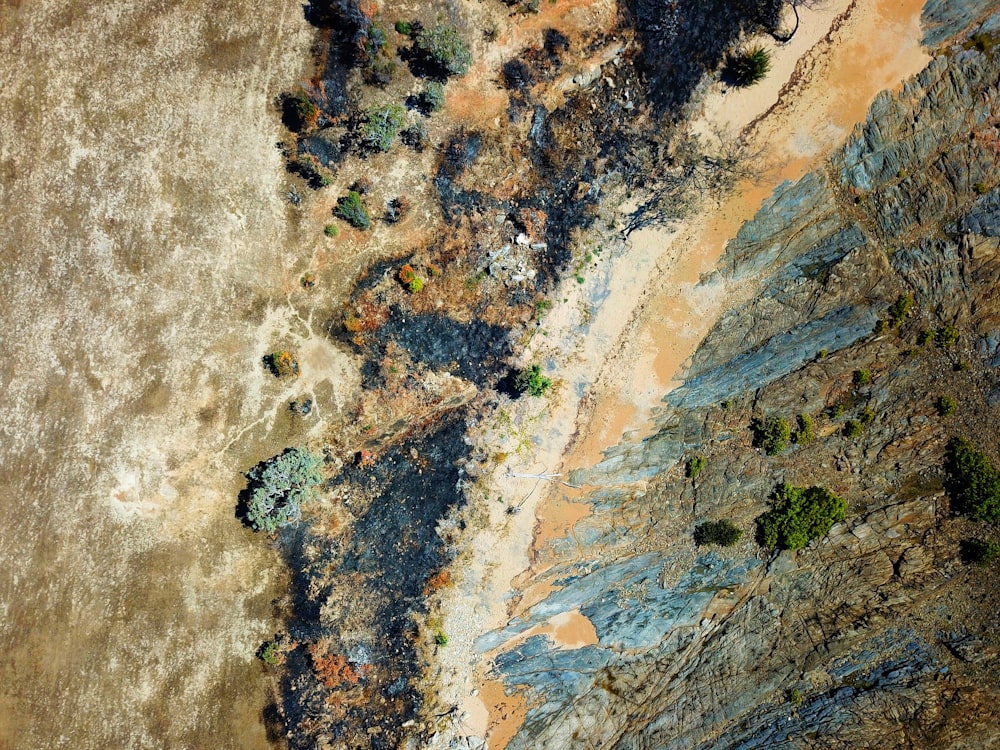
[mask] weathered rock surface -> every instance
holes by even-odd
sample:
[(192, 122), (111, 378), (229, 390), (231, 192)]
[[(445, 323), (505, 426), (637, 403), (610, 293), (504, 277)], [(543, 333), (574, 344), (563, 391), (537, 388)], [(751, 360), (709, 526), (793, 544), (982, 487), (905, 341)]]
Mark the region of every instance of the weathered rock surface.
[[(721, 319), (695, 354), (683, 385), (666, 397), (654, 436), (613, 450), (599, 466), (574, 474), (574, 482), (594, 484), (591, 515), (549, 550), (555, 563), (530, 584), (551, 584), (553, 592), (478, 644), (483, 651), (495, 651), (496, 673), (532, 706), (511, 748), (985, 747), (1000, 744), (1000, 733), (986, 707), (1000, 698), (993, 617), (998, 595), (985, 573), (959, 563), (956, 543), (972, 526), (951, 515), (942, 483), (941, 457), (949, 434), (967, 434), (995, 454), (1000, 438), (997, 406), (1000, 321), (995, 240), (999, 235), (997, 59), (990, 55), (966, 50), (936, 59), (897, 95), (880, 95), (866, 121), (820, 171), (780, 189), (730, 244), (719, 271), (703, 283), (757, 291)], [(848, 518), (802, 552), (766, 553), (753, 542), (753, 519), (765, 510), (773, 486), (782, 481), (827, 486), (849, 500)], [(752, 446), (751, 417), (811, 415), (817, 437), (774, 458)], [(596, 628), (598, 644), (565, 650), (542, 635), (503, 644), (555, 615), (577, 608)], [(746, 531), (741, 545), (722, 551), (694, 548), (690, 533), (695, 522), (727, 517)], [(956, 326), (960, 339), (953, 349), (917, 344), (921, 330)], [(916, 307), (899, 325), (877, 325), (900, 294), (913, 294)], [(684, 479), (681, 459), (698, 452), (708, 460), (696, 482)], [(944, 393), (960, 402), (955, 415), (941, 418), (933, 404)], [(843, 436), (848, 417), (866, 423), (859, 438)]]

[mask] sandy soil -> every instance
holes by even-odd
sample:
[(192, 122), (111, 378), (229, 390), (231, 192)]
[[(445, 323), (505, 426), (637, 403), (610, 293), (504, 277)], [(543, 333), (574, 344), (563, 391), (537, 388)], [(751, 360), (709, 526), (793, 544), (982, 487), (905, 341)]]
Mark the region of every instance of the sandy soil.
[[(761, 178), (716, 203), (707, 198), (703, 207), (673, 230), (647, 229), (632, 233), (626, 251), (582, 286), (571, 278), (554, 296), (559, 302), (545, 321), (545, 335), (534, 336), (525, 360), (553, 362), (561, 385), (545, 404), (520, 402), (515, 407), (516, 437), (496, 449), (511, 448), (513, 457), (495, 473), (486, 494), (521, 502), (522, 512), (499, 522), (504, 533), (487, 532), (474, 539), (464, 582), (444, 606), (454, 649), (443, 655), (442, 692), (466, 711), (461, 731), (488, 737), (490, 750), (501, 750), (515, 733), (528, 708), (487, 679), (492, 654), (476, 655), (470, 645), (477, 635), (498, 627), (552, 590), (545, 578), (548, 542), (572, 534), (573, 525), (589, 511), (580, 491), (543, 480), (512, 478), (508, 472), (564, 472), (598, 463), (606, 449), (625, 440), (642, 439), (656, 405), (682, 375), (684, 364), (727, 304), (752, 291), (697, 285), (700, 275), (713, 269), (727, 242), (780, 182), (800, 178), (841, 141), (864, 114), (875, 95), (919, 71), (929, 59), (919, 46), (919, 0), (836, 0), (820, 11), (804, 11), (801, 28), (791, 43), (773, 50), (773, 72), (763, 83), (745, 91), (726, 91), (717, 83), (705, 97), (702, 117), (692, 127), (708, 140), (718, 132), (746, 132), (761, 149)], [(595, 306), (592, 285), (604, 283), (607, 294)], [(530, 458), (512, 448), (530, 443)], [(475, 607), (461, 597), (476, 591)]]
[[(296, 81), (308, 60), (312, 36), (299, 3), (243, 0), (219, 4), (37, 0), (3, 7), (1, 46), (0, 200), (5, 218), (0, 283), (6, 302), (0, 311), (5, 353), (0, 369), (4, 399), (0, 467), (6, 517), (0, 528), (0, 676), (0, 748), (258, 748), (271, 746), (262, 716), (270, 696), (255, 650), (278, 626), (272, 601), (284, 594), (284, 566), (264, 539), (241, 528), (232, 517), (242, 470), (306, 434), (288, 416), (287, 399), (304, 389), (317, 392), (318, 420), (337, 416), (339, 383), (352, 384), (351, 360), (325, 342), (295, 311), (299, 277), (309, 259), (300, 255), (295, 216), (284, 197), (288, 184), (275, 144), (281, 129), (270, 98)], [(302, 348), (303, 378), (293, 385), (277, 383), (261, 366), (261, 357), (277, 347)]]

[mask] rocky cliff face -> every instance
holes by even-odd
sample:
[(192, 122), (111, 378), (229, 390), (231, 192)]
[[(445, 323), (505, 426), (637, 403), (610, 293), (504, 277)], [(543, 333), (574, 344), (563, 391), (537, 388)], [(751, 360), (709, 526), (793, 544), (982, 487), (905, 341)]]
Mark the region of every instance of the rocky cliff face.
[[(864, 123), (822, 169), (780, 189), (729, 245), (722, 266), (702, 284), (723, 285), (737, 303), (701, 344), (680, 387), (665, 399), (653, 437), (612, 450), (598, 467), (577, 472), (574, 481), (592, 485), (592, 514), (549, 550), (556, 564), (528, 584), (549, 584), (553, 592), (481, 643), (507, 687), (523, 692), (531, 709), (511, 748), (984, 747), (1000, 743), (989, 708), (1000, 696), (995, 660), (997, 591), (987, 572), (959, 561), (959, 541), (988, 531), (952, 513), (943, 484), (943, 448), (950, 435), (966, 435), (995, 457), (1000, 443), (1000, 297), (1000, 212), (997, 85), (1000, 63), (991, 47), (979, 52), (970, 44), (939, 57), (897, 95), (880, 95)], [(753, 522), (780, 481), (831, 488), (850, 503), (846, 519), (803, 551), (770, 553), (754, 543)], [(771, 458), (754, 446), (751, 419), (777, 414), (793, 422), (800, 413), (815, 420), (815, 438)], [(511, 640), (558, 613), (576, 609), (594, 623), (598, 643), (574, 649), (560, 648), (543, 635)], [(740, 545), (726, 549), (694, 546), (691, 532), (698, 521), (727, 517), (746, 531)], [(896, 326), (888, 309), (907, 293), (916, 303)], [(684, 459), (704, 455), (706, 466), (694, 482), (684, 477)], [(957, 329), (957, 344), (938, 347), (922, 333)], [(937, 406), (940, 396), (955, 398), (957, 409), (945, 417)], [(856, 420), (861, 433), (848, 438), (847, 420)]]

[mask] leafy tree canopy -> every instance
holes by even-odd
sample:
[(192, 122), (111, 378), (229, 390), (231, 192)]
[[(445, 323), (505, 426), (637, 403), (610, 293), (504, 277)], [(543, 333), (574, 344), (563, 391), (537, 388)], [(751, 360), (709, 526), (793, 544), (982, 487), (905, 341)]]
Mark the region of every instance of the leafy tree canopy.
[(282, 453), (259, 463), (246, 473), (248, 484), (245, 495), (246, 521), (254, 530), (272, 532), (299, 519), (301, 512), (301, 504), (315, 498), (317, 488), (323, 480), (321, 472), (322, 458), (303, 449), (289, 448)]

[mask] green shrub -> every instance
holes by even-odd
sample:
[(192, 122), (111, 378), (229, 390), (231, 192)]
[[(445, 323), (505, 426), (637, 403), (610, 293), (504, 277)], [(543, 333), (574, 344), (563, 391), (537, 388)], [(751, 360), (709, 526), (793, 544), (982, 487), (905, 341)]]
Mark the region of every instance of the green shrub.
[(411, 293), (417, 293), (423, 290), (424, 285), (424, 281), (420, 276), (416, 276), (408, 282), (408, 288)]
[(324, 235), (331, 238), (336, 238), (339, 234), (339, 229), (336, 225), (331, 223), (324, 226)]
[(953, 325), (949, 324), (937, 329), (934, 338), (936, 344), (942, 348), (948, 348), (954, 345), (957, 341), (959, 337), (959, 330)]
[(914, 296), (909, 293), (898, 295), (897, 299), (889, 309), (889, 314), (890, 322), (893, 327), (898, 327), (903, 321), (909, 313), (915, 302)]
[(704, 456), (695, 456), (688, 461), (686, 467), (686, 477), (694, 481), (704, 468), (706, 464), (706, 460)]
[(802, 445), (810, 443), (815, 437), (815, 423), (812, 417), (807, 414), (799, 414), (797, 417), (797, 429), (793, 436), (794, 443)]
[(871, 372), (868, 370), (860, 369), (854, 371), (852, 376), (853, 384), (858, 387), (870, 384), (872, 380)]
[(919, 335), (917, 343), (921, 346), (925, 346), (933, 342), (935, 338), (935, 333), (928, 329), (923, 329)]
[(860, 436), (863, 430), (861, 423), (857, 420), (851, 419), (844, 424), (843, 431), (844, 437), (853, 438)]
[(736, 87), (748, 87), (762, 80), (771, 69), (770, 52), (758, 44), (745, 50), (732, 54), (728, 58), (724, 74)]
[(271, 532), (299, 519), (301, 504), (314, 498), (316, 494), (316, 488), (324, 481), (321, 474), (322, 458), (300, 448), (289, 448), (282, 453), (258, 464), (245, 474), (248, 481), (245, 504), (247, 522), (254, 530)]
[(717, 521), (709, 521), (698, 524), (694, 531), (694, 542), (699, 546), (714, 544), (725, 547), (733, 546), (742, 538), (743, 532), (728, 520), (724, 519)]
[(948, 416), (955, 412), (957, 405), (956, 400), (950, 396), (943, 395), (939, 397), (937, 404), (937, 410), (940, 416)]
[(977, 182), (972, 185), (973, 192), (978, 196), (982, 196), (989, 191), (989, 187), (986, 183), (982, 182)]
[(767, 455), (772, 456), (782, 453), (788, 447), (791, 437), (791, 429), (788, 420), (782, 417), (770, 416), (761, 421), (759, 420), (755, 423), (754, 428), (756, 435), (756, 443), (764, 450)]
[(953, 370), (957, 372), (963, 372), (971, 370), (971, 365), (968, 361), (962, 360), (963, 361), (956, 362), (953, 366)]
[(411, 35), (413, 30), (412, 24), (410, 22), (403, 20), (396, 20), (394, 27), (396, 32), (402, 35), (407, 36)]
[(835, 523), (844, 519), (847, 505), (843, 499), (825, 488), (814, 486), (806, 488), (796, 487), (784, 483), (778, 487), (773, 496), (773, 508), (759, 517), (757, 521), (761, 542), (765, 547), (795, 550), (804, 548), (810, 541), (825, 536)]
[(390, 104), (368, 109), (359, 126), (359, 138), (363, 148), (373, 151), (386, 152), (391, 148), (404, 122), (405, 112), (402, 106), (397, 104)]
[(818, 359), (823, 359), (827, 357), (829, 352), (825, 349), (821, 349), (818, 353), (817, 355)]
[(346, 221), (358, 229), (366, 230), (370, 228), (371, 222), (368, 213), (363, 204), (360, 194), (355, 191), (349, 191), (347, 195), (339, 198), (336, 206), (333, 211), (334, 215)]
[(970, 441), (964, 438), (954, 437), (949, 441), (946, 452), (945, 467), (950, 479), (950, 491), (955, 502), (956, 511), (969, 515), (974, 520), (993, 522), (1000, 521), (1000, 474), (984, 453), (975, 449)]
[(728, 410), (732, 409), (733, 405), (733, 401), (728, 399), (721, 402), (720, 407), (724, 410)]
[(518, 391), (530, 393), (532, 396), (541, 397), (549, 390), (552, 384), (550, 379), (542, 375), (540, 365), (534, 364), (517, 374), (515, 381), (515, 386)]
[(875, 421), (876, 415), (874, 411), (870, 408), (866, 408), (860, 415), (859, 420), (862, 426), (867, 426), (871, 424)]
[(788, 691), (787, 695), (789, 702), (796, 706), (800, 706), (804, 703), (804, 699), (801, 693), (798, 689), (793, 689)]
[(416, 50), (428, 64), (438, 69), (440, 73), (447, 76), (454, 75), (463, 76), (468, 70), (472, 62), (472, 56), (466, 44), (454, 27), (439, 25), (431, 29), (422, 29), (417, 35), (415, 41)]
[(439, 646), (446, 646), (448, 643), (448, 639), (447, 635), (443, 632), (440, 631), (435, 634), (435, 643)]
[(973, 539), (960, 541), (960, 553), (962, 558), (965, 562), (983, 566), (989, 565), (1000, 558), (1000, 544), (992, 541), (985, 541)]
[(437, 81), (429, 82), (420, 96), (420, 105), (424, 112), (428, 113), (440, 111), (443, 107), (445, 102), (445, 90), (443, 84)]

